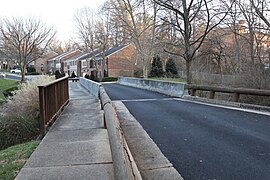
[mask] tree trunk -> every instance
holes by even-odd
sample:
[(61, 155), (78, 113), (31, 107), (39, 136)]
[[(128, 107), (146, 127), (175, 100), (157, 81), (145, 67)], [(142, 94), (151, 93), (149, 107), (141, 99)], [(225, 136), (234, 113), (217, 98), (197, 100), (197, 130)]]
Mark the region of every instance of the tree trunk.
[(144, 64), (143, 71), (143, 75), (144, 79), (147, 79), (148, 77), (148, 65), (146, 64)]
[(24, 82), (25, 82), (25, 77), (26, 67), (22, 67), (21, 70), (21, 81)]
[(254, 53), (255, 55), (254, 50), (254, 30), (252, 26), (250, 25), (249, 29), (250, 43), (250, 58), (252, 63), (255, 64), (255, 58)]
[(186, 63), (186, 71), (187, 75), (186, 73), (187, 79), (187, 84), (192, 84), (192, 75), (190, 70), (191, 68), (191, 61), (187, 60)]

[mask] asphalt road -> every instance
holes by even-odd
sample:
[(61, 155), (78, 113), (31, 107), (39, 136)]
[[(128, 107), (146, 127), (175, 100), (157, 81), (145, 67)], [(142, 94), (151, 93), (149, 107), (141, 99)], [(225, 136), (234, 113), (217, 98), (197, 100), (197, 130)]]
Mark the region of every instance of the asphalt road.
[(14, 75), (6, 74), (6, 78), (9, 79), (17, 80), (20, 81), (21, 79), (21, 77), (16, 75)]
[(233, 179), (238, 180), (270, 180), (270, 116), (222, 108), (182, 101), (182, 100), (157, 93), (116, 84), (104, 84), (105, 89), (113, 101), (119, 100), (123, 102), (136, 119), (137, 119), (164, 154), (185, 179), (190, 180), (205, 179), (214, 180), (212, 179), (221, 180), (219, 179), (229, 180)]
[[(6, 79), (11, 79), (19, 81), (21, 81), (21, 75), (17, 74), (6, 74), (6, 78), (5, 76)], [(35, 77), (35, 75), (33, 76), (29, 76), (25, 77), (25, 80), (31, 80), (31, 77)]]

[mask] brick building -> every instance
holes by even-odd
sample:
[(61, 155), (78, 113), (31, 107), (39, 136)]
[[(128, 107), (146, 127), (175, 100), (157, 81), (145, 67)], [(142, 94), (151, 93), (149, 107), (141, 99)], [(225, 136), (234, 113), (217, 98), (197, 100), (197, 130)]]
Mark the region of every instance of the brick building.
[[(35, 66), (36, 72), (38, 72), (40, 74), (45, 73), (45, 74), (49, 72), (48, 59), (50, 59), (58, 55), (57, 54), (57, 53), (51, 51), (35, 61), (34, 64), (34, 68)], [(43, 72), (41, 69), (43, 66)]]
[(82, 53), (82, 51), (78, 49), (76, 50), (71, 50), (60, 54), (56, 56), (49, 59), (48, 60), (48, 69), (50, 73), (55, 73), (56, 70), (57, 72), (57, 70), (61, 72), (62, 73), (64, 73), (64, 61), (67, 59), (71, 58), (71, 57), (76, 55)]
[(132, 45), (123, 45), (115, 47), (114, 47), (107, 50), (103, 53), (101, 53), (97, 56), (96, 57), (97, 64), (99, 65), (98, 67), (99, 73), (101, 70), (102, 61), (106, 60), (105, 61), (104, 66), (104, 73), (108, 75), (108, 77), (113, 77), (124, 76), (133, 77), (135, 69), (138, 68), (136, 64), (136, 58), (135, 60), (136, 51), (135, 47)]
[[(134, 75), (134, 71), (139, 68), (141, 68), (136, 64), (136, 60), (135, 58), (136, 54), (136, 50), (134, 46), (132, 45), (121, 45), (115, 47), (109, 48), (104, 51), (99, 51), (95, 50), (95, 51), (91, 53), (87, 53), (89, 54), (79, 59), (81, 62), (81, 74), (85, 74), (86, 72), (89, 76), (91, 74), (100, 79), (101, 78), (105, 76), (112, 77), (124, 76), (133, 77)], [(79, 69), (78, 72), (80, 72)]]

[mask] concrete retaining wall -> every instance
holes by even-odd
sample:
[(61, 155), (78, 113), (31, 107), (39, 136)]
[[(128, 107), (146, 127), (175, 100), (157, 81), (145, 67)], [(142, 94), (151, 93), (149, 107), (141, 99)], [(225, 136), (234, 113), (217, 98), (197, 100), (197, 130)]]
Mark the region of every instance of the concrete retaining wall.
[(81, 77), (80, 78), (80, 83), (92, 94), (98, 98), (99, 98), (99, 92), (101, 84), (91, 80)]
[(149, 90), (158, 92), (169, 95), (178, 97), (182, 97), (184, 93), (184, 89), (185, 85), (184, 83), (180, 83), (164, 81), (153, 80), (149, 80), (138, 78), (119, 77), (117, 83), (120, 84), (135, 87)]

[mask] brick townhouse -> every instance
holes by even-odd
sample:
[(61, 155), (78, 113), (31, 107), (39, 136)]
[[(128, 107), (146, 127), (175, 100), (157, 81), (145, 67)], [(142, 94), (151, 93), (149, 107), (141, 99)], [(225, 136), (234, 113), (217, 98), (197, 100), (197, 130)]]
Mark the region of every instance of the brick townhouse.
[(64, 61), (67, 59), (71, 58), (71, 57), (76, 55), (82, 53), (82, 51), (78, 49), (74, 50), (71, 50), (60, 54), (52, 58), (48, 59), (48, 68), (50, 73), (55, 73), (56, 70), (57, 72), (57, 70), (61, 72), (62, 73), (64, 73)]
[(47, 61), (47, 67), (46, 72), (55, 73), (56, 70), (70, 75), (74, 71), (77, 76), (83, 76), (87, 73), (91, 74), (99, 78), (105, 75), (109, 77), (114, 77), (123, 76), (134, 77), (134, 71), (142, 67), (136, 63), (136, 50), (133, 45), (129, 44), (130, 45), (122, 45), (109, 48), (104, 51), (96, 50), (92, 52), (85, 53), (78, 49), (65, 52), (50, 58)]
[(131, 45), (123, 45), (111, 48), (105, 51), (104, 54), (99, 54), (95, 59), (99, 62), (99, 66), (101, 64), (101, 60), (105, 59), (105, 65), (104, 69), (106, 74), (110, 77), (114, 77), (123, 76), (133, 77), (135, 69), (140, 68), (136, 64), (136, 60), (135, 58), (136, 54), (136, 50), (134, 46), (130, 44)]

